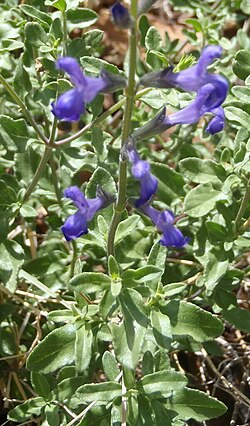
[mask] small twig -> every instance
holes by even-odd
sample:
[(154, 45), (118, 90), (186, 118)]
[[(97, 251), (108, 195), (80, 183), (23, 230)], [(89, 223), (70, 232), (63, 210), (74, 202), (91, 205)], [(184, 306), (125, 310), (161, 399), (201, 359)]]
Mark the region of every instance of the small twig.
[(73, 412), (65, 405), (62, 403), (57, 402), (59, 403), (54, 402), (57, 404), (57, 405), (61, 407), (74, 419), (78, 416)]
[(12, 372), (12, 376), (22, 397), (25, 401), (28, 399), (26, 394), (20, 381), (18, 377), (16, 372)]
[(191, 277), (186, 280), (184, 280), (184, 282), (190, 285), (195, 283), (196, 281), (202, 274), (203, 273), (199, 272), (198, 273)]
[(41, 315), (39, 314), (46, 316), (47, 318), (47, 312), (40, 311), (40, 310), (35, 307), (31, 305), (15, 294), (10, 292), (7, 288), (3, 287), (0, 283), (0, 290), (11, 298), (15, 300), (20, 303), (28, 309), (35, 313)]
[(203, 266), (197, 262), (189, 261), (191, 260), (180, 259), (170, 258), (166, 258), (166, 262), (171, 263), (184, 264), (184, 265), (196, 267), (200, 269), (203, 269)]
[(237, 388), (224, 377), (218, 370), (207, 353), (203, 347), (201, 351), (204, 357), (205, 361), (209, 366), (214, 373), (224, 385), (227, 389), (227, 390), (231, 390), (232, 394), (232, 395), (235, 399), (240, 398), (242, 403), (246, 404), (248, 407), (250, 404), (250, 399), (247, 397)]

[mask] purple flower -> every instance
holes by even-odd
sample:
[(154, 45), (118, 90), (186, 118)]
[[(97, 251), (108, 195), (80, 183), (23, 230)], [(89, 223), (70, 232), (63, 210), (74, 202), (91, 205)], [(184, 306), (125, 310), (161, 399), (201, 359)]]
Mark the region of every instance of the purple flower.
[(64, 71), (68, 73), (73, 84), (74, 84), (75, 88), (71, 89), (60, 96), (57, 101), (52, 103), (52, 112), (59, 120), (74, 121), (78, 121), (85, 110), (85, 103), (91, 102), (95, 98), (98, 93), (105, 91), (113, 91), (126, 85), (125, 79), (117, 75), (114, 75), (105, 71), (102, 71), (100, 77), (97, 78), (85, 76), (80, 67), (76, 59), (72, 57), (60, 57), (56, 63), (56, 68)]
[(199, 121), (202, 116), (207, 113), (211, 113), (215, 115), (215, 118), (219, 117), (219, 120), (222, 126), (214, 125), (208, 125), (206, 130), (210, 131), (211, 129), (219, 131), (224, 127), (224, 112), (222, 108), (223, 107), (219, 107), (220, 101), (214, 88), (213, 84), (210, 83), (205, 85), (200, 88), (195, 99), (186, 107), (181, 110), (174, 113), (166, 116), (163, 122), (168, 128), (177, 124), (193, 124)]
[(221, 56), (222, 50), (221, 46), (215, 45), (207, 45), (202, 51), (198, 63), (189, 68), (176, 73), (173, 71), (173, 67), (169, 67), (159, 72), (149, 73), (142, 77), (140, 81), (141, 84), (146, 86), (164, 88), (170, 88), (175, 87), (180, 88), (186, 91), (198, 91), (200, 87), (206, 84), (211, 83), (215, 85), (222, 86), (226, 96), (228, 85), (226, 79), (220, 76), (208, 73), (207, 68), (213, 61), (215, 58), (219, 58)]
[(77, 238), (84, 234), (88, 233), (87, 224), (90, 220), (91, 221), (97, 211), (106, 206), (113, 201), (113, 197), (98, 188), (97, 192), (98, 197), (91, 199), (86, 199), (83, 193), (77, 186), (73, 186), (68, 188), (64, 192), (64, 196), (71, 199), (76, 207), (78, 209), (76, 213), (68, 217), (61, 229), (67, 241)]
[(110, 8), (111, 12), (114, 23), (119, 27), (127, 29), (127, 28), (131, 28), (132, 24), (132, 20), (129, 12), (127, 8), (125, 7), (118, 1)]
[(130, 160), (133, 164), (131, 170), (134, 177), (140, 181), (140, 198), (135, 202), (135, 206), (137, 207), (141, 206), (149, 201), (156, 192), (158, 186), (158, 182), (157, 178), (153, 176), (150, 172), (150, 164), (146, 161), (142, 160), (133, 145), (127, 145), (126, 151)]
[[(207, 68), (215, 58), (221, 57), (222, 50), (221, 46), (209, 45), (203, 49), (198, 63), (191, 67), (175, 74), (172, 67), (167, 68), (161, 72), (145, 74), (140, 81), (142, 85), (154, 87), (165, 88), (177, 87), (187, 91), (193, 91), (197, 92), (197, 98), (188, 107), (174, 114), (165, 120), (165, 124), (191, 124), (196, 123), (203, 114), (210, 112), (216, 116), (205, 130), (213, 134), (219, 132), (224, 128), (224, 124), (225, 118), (223, 110), (220, 106), (224, 101), (227, 95), (228, 87), (228, 82), (224, 77), (208, 73)], [(210, 92), (208, 96), (206, 94), (207, 90)]]
[(179, 229), (175, 228), (173, 224), (174, 222), (174, 215), (171, 211), (167, 210), (161, 212), (150, 206), (147, 204), (140, 207), (140, 210), (148, 216), (149, 216), (155, 225), (163, 234), (163, 235), (160, 241), (161, 244), (167, 247), (172, 247), (181, 248), (185, 246), (189, 242), (190, 238), (188, 237), (184, 237), (182, 233)]
[(202, 116), (207, 113), (211, 113), (215, 116), (207, 126), (206, 131), (212, 134), (221, 131), (224, 127), (225, 121), (225, 117), (223, 109), (220, 105), (220, 101), (218, 98), (213, 84), (209, 83), (200, 88), (194, 100), (186, 107), (172, 114), (168, 115), (165, 114), (166, 109), (165, 107), (149, 122), (143, 126), (135, 130), (132, 134), (129, 139), (135, 143), (141, 140), (145, 139), (162, 132), (171, 127), (178, 124), (196, 124)]

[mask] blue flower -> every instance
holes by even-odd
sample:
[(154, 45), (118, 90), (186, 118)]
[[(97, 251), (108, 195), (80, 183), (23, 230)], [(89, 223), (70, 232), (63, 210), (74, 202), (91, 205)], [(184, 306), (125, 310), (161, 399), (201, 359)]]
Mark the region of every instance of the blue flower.
[(104, 91), (106, 92), (113, 91), (126, 85), (126, 80), (118, 75), (114, 75), (103, 70), (98, 78), (85, 76), (80, 67), (76, 59), (72, 57), (60, 57), (56, 63), (56, 68), (64, 71), (68, 73), (73, 84), (74, 84), (75, 88), (71, 89), (60, 96), (57, 101), (52, 103), (52, 112), (59, 120), (74, 121), (78, 121), (80, 117), (85, 111), (85, 103), (91, 102), (95, 98), (97, 94)]
[(111, 12), (114, 23), (119, 27), (127, 29), (127, 28), (131, 28), (132, 26), (133, 21), (132, 20), (129, 12), (127, 8), (125, 7), (118, 1), (110, 8)]
[(150, 121), (143, 126), (135, 130), (129, 138), (129, 141), (133, 141), (134, 145), (137, 142), (162, 132), (171, 127), (178, 124), (196, 124), (202, 116), (207, 113), (211, 113), (215, 116), (207, 126), (206, 131), (213, 134), (223, 130), (225, 122), (225, 117), (223, 108), (220, 105), (220, 100), (218, 98), (213, 84), (210, 83), (203, 86), (199, 89), (196, 97), (188, 106), (170, 115), (166, 115), (166, 109), (165, 107)]
[[(205, 130), (212, 134), (217, 133), (223, 129), (225, 120), (224, 112), (221, 106), (227, 96), (228, 86), (227, 80), (221, 76), (208, 73), (207, 68), (215, 58), (221, 57), (222, 49), (220, 46), (208, 45), (203, 50), (197, 64), (189, 68), (176, 73), (173, 72), (173, 67), (170, 67), (160, 72), (147, 74), (141, 78), (140, 83), (146, 86), (165, 88), (177, 87), (187, 91), (193, 91), (197, 92), (197, 96), (193, 103), (190, 104), (190, 107), (185, 108), (169, 117), (169, 122), (167, 118), (165, 123), (182, 124), (191, 124), (196, 123), (203, 114), (210, 112), (216, 116), (211, 122)], [(209, 90), (209, 96), (204, 95)], [(201, 109), (199, 114), (198, 108), (199, 104)], [(204, 92), (202, 87), (205, 87)]]
[[(173, 126), (177, 124), (193, 124), (199, 121), (202, 116), (207, 113), (211, 113), (216, 116), (212, 121), (216, 119), (216, 124), (211, 123), (206, 130), (214, 133), (223, 129), (224, 125), (224, 111), (220, 106), (220, 101), (214, 88), (213, 84), (209, 83), (201, 87), (198, 91), (197, 95), (193, 101), (186, 107), (181, 110), (174, 113), (166, 116), (163, 122), (166, 126), (166, 128)], [(218, 122), (221, 124), (218, 127)]]
[(64, 192), (64, 196), (71, 199), (76, 207), (78, 209), (76, 213), (68, 217), (61, 229), (67, 241), (77, 238), (84, 234), (88, 233), (87, 224), (90, 220), (91, 221), (97, 211), (106, 206), (113, 201), (114, 201), (112, 196), (99, 189), (97, 191), (98, 195), (96, 198), (90, 199), (85, 198), (83, 193), (77, 186), (73, 186), (68, 188)]
[(138, 207), (148, 202), (156, 192), (158, 186), (158, 182), (157, 178), (153, 176), (150, 172), (150, 165), (147, 161), (141, 160), (140, 156), (133, 146), (127, 145), (126, 151), (130, 160), (133, 164), (131, 170), (133, 176), (140, 181), (140, 198), (135, 202), (135, 206)]
[(189, 242), (190, 238), (183, 236), (182, 232), (173, 225), (174, 221), (174, 215), (171, 211), (167, 210), (161, 212), (149, 205), (147, 204), (140, 207), (140, 210), (148, 216), (149, 216), (159, 231), (163, 233), (163, 235), (159, 242), (166, 247), (172, 247), (181, 248), (185, 246)]
[(215, 45), (207, 45), (202, 51), (199, 59), (197, 63), (191, 67), (176, 73), (173, 71), (173, 67), (169, 67), (159, 72), (148, 73), (140, 79), (140, 83), (146, 86), (162, 88), (170, 88), (175, 87), (180, 88), (186, 91), (198, 91), (200, 87), (206, 84), (211, 83), (215, 85), (222, 85), (227, 93), (228, 85), (226, 79), (220, 76), (208, 73), (207, 68), (213, 61), (215, 59), (220, 57), (222, 53), (222, 49), (221, 46)]

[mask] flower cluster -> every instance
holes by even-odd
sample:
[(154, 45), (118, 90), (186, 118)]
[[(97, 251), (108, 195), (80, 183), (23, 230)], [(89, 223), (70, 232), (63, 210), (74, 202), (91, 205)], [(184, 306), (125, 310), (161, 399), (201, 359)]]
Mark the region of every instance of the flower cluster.
[[(173, 72), (173, 67), (169, 67), (159, 72), (149, 73), (145, 75), (141, 78), (140, 83), (144, 86), (163, 88), (171, 88), (175, 87), (187, 91), (193, 91), (197, 93), (195, 99), (185, 108), (168, 116), (164, 116), (157, 129), (153, 121), (149, 132), (150, 122), (144, 128), (140, 128), (138, 136), (142, 139), (151, 135), (154, 125), (154, 134), (161, 132), (174, 125), (179, 124), (193, 124), (199, 121), (202, 116), (207, 113), (212, 113), (214, 117), (207, 126), (206, 131), (213, 134), (223, 130), (225, 123), (225, 117), (223, 108), (221, 106), (227, 96), (228, 86), (227, 80), (222, 76), (211, 74), (207, 72), (207, 67), (212, 63), (214, 59), (221, 56), (222, 50), (220, 46), (212, 45), (208, 45), (203, 50), (198, 62), (194, 66), (176, 73)], [(136, 134), (133, 136), (136, 138)]]
[(127, 142), (125, 149), (128, 157), (132, 164), (131, 172), (134, 177), (140, 181), (140, 198), (135, 201), (134, 205), (150, 218), (158, 229), (163, 235), (160, 241), (163, 245), (181, 248), (190, 241), (188, 237), (184, 237), (180, 230), (174, 226), (174, 216), (172, 212), (168, 210), (161, 212), (150, 206), (150, 202), (158, 187), (158, 181), (150, 172), (150, 166), (148, 162), (141, 160), (136, 149), (136, 142), (156, 134), (162, 132), (168, 128), (178, 124), (195, 124), (205, 113), (212, 113), (214, 117), (207, 126), (206, 131), (212, 134), (216, 133), (222, 130), (224, 126), (224, 112), (221, 106), (226, 97), (228, 89), (228, 83), (223, 77), (211, 74), (207, 72), (207, 68), (215, 58), (220, 57), (222, 50), (220, 46), (216, 46), (210, 45), (203, 49), (199, 60), (197, 64), (187, 69), (174, 74), (172, 66), (160, 72), (146, 74), (141, 78), (140, 83), (145, 86), (164, 88), (169, 88), (176, 87), (184, 90), (197, 92), (195, 99), (186, 107), (170, 115), (166, 115), (166, 108), (159, 112), (155, 118), (140, 128), (134, 131)]
[[(162, 88), (176, 87), (184, 90), (197, 92), (196, 97), (187, 107), (170, 115), (166, 115), (166, 108), (159, 112), (154, 119), (132, 133), (123, 148), (122, 155), (132, 163), (131, 172), (133, 176), (140, 184), (140, 197), (133, 202), (135, 207), (148, 216), (163, 235), (159, 242), (168, 247), (182, 248), (188, 243), (189, 238), (184, 236), (174, 225), (175, 221), (173, 213), (168, 210), (161, 212), (152, 207), (150, 203), (158, 188), (158, 180), (151, 172), (149, 163), (141, 159), (136, 147), (137, 142), (177, 124), (195, 124), (205, 113), (210, 113), (214, 116), (205, 130), (212, 134), (217, 133), (223, 129), (225, 120), (222, 105), (227, 95), (228, 85), (227, 81), (221, 76), (208, 73), (207, 68), (215, 58), (220, 57), (222, 49), (218, 46), (210, 45), (203, 49), (199, 61), (191, 68), (175, 73), (171, 67), (159, 72), (147, 74), (141, 78), (140, 85)], [(125, 79), (104, 72), (97, 78), (85, 76), (74, 58), (64, 57), (57, 60), (57, 68), (63, 70), (68, 73), (75, 88), (70, 90), (59, 97), (57, 102), (53, 104), (53, 112), (58, 118), (70, 121), (78, 120), (85, 109), (85, 103), (90, 102), (99, 92), (112, 91), (125, 86)], [(65, 190), (65, 197), (70, 198), (78, 209), (76, 213), (68, 218), (61, 229), (68, 241), (87, 233), (87, 224), (93, 217), (97, 211), (114, 201), (113, 197), (98, 188), (96, 199), (86, 199), (83, 193), (76, 187), (71, 187)], [(113, 20), (122, 27), (130, 27), (130, 17), (127, 13), (127, 9), (118, 2), (112, 7)]]
[(60, 57), (56, 63), (56, 69), (65, 71), (70, 77), (71, 81), (75, 87), (64, 93), (58, 98), (56, 102), (52, 103), (52, 112), (59, 120), (74, 121), (78, 121), (80, 117), (85, 111), (85, 104), (91, 102), (96, 97), (98, 93), (105, 92), (112, 92), (126, 86), (126, 80), (118, 75), (113, 74), (103, 70), (102, 71), (99, 77), (95, 78), (86, 76), (82, 71), (76, 59), (72, 57)]

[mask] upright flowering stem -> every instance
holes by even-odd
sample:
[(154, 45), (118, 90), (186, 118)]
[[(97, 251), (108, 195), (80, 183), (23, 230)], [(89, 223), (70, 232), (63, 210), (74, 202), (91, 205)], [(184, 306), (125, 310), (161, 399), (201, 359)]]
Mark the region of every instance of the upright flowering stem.
[[(132, 112), (135, 93), (135, 80), (136, 64), (137, 42), (136, 13), (137, 15), (137, 0), (131, 0), (131, 15), (134, 20), (134, 24), (131, 30), (129, 41), (129, 60), (128, 69), (129, 67), (128, 86), (126, 92), (126, 98), (122, 134), (122, 146), (124, 145), (130, 133)], [(108, 255), (114, 254), (114, 243), (116, 230), (121, 219), (122, 212), (124, 211), (126, 200), (127, 174), (127, 162), (120, 158), (119, 166), (118, 195), (117, 201), (109, 231), (107, 248), (108, 250)]]

